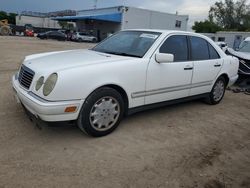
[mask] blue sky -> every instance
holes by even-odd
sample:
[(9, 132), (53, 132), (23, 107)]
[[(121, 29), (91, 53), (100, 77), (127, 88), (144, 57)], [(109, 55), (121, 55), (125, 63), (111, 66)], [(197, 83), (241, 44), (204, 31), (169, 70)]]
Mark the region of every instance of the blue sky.
[[(106, 7), (111, 6), (124, 5), (138, 7), (155, 10), (172, 13), (176, 13), (177, 10), (179, 14), (186, 14), (190, 16), (190, 25), (195, 21), (203, 20), (207, 17), (209, 8), (217, 0), (173, 0), (175, 1), (167, 0), (97, 0), (97, 7)], [(11, 12), (32, 11), (46, 12), (60, 10), (68, 9), (79, 10), (93, 8), (96, 0), (0, 0), (0, 10)]]

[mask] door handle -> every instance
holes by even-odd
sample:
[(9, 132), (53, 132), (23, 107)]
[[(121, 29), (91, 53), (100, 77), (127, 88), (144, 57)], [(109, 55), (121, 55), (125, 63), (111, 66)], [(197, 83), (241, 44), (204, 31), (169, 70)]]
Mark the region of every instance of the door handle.
[(188, 66), (183, 69), (185, 70), (193, 70), (193, 67), (189, 66)]
[(214, 67), (220, 67), (222, 65), (220, 64), (215, 64)]

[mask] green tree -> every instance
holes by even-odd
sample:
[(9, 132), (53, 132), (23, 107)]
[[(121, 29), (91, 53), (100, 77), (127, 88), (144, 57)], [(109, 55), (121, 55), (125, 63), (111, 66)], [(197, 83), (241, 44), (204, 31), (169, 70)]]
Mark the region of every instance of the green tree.
[(9, 13), (8, 16), (8, 18), (7, 18), (9, 22), (10, 23), (15, 25), (16, 23), (16, 18), (17, 14), (15, 13)]
[(247, 0), (239, 0), (235, 2), (232, 0), (225, 0), (224, 2), (222, 1), (217, 2), (212, 6), (211, 7), (209, 13), (209, 19), (210, 21), (215, 23), (221, 27), (226, 30), (233, 30), (244, 31), (250, 29), (249, 25), (250, 5), (247, 4)]
[(10, 24), (16, 24), (16, 19), (15, 19), (17, 14), (13, 13), (7, 13), (3, 11), (0, 11), (0, 20), (7, 19), (8, 20)]
[(6, 12), (2, 11), (0, 11), (0, 20), (7, 19), (7, 17), (8, 17)]
[(193, 27), (191, 28), (195, 31), (199, 33), (214, 33), (221, 30), (222, 28), (218, 26), (218, 25), (211, 21), (207, 20), (204, 21), (196, 22), (195, 22)]

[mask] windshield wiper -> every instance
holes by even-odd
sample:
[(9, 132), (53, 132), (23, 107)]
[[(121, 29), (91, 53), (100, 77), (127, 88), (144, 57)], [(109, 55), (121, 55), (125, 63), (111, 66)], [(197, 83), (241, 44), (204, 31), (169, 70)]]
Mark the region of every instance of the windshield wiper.
[(106, 53), (116, 55), (124, 56), (135, 57), (141, 58), (141, 56), (132, 54), (125, 53), (123, 52), (119, 52), (105, 51), (101, 51), (99, 52)]
[(122, 52), (110, 52), (110, 54), (118, 55), (123, 56), (137, 57), (141, 57), (142, 56), (131, 54), (130, 54)]

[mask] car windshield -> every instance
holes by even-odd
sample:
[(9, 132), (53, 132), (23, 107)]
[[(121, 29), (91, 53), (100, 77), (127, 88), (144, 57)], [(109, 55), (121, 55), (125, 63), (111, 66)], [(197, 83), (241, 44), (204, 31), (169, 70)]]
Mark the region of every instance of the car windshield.
[(113, 35), (102, 42), (92, 49), (92, 50), (100, 52), (118, 55), (136, 57), (143, 57), (158, 37), (159, 37), (161, 33), (156, 32), (136, 31), (122, 31), (115, 34)]
[(238, 51), (241, 52), (246, 52), (250, 53), (250, 41), (243, 41), (240, 45)]

